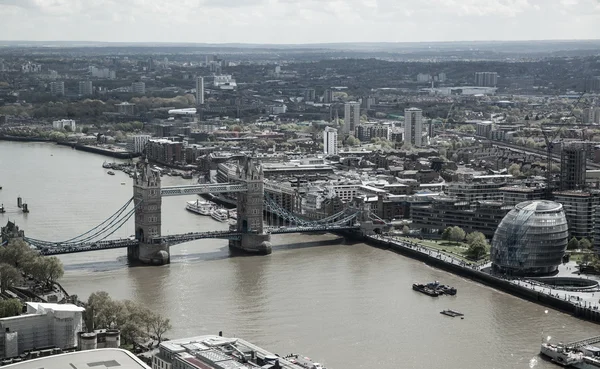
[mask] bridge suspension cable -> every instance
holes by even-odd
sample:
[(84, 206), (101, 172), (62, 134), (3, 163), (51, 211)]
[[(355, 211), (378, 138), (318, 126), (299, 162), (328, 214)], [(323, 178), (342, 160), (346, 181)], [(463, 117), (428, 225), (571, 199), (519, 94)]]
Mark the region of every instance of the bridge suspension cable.
[[(141, 202), (135, 207), (129, 211), (124, 216), (123, 213), (132, 201), (133, 201), (133, 197), (122, 207), (115, 213), (106, 220), (97, 226), (81, 235), (62, 242), (52, 242), (26, 237), (25, 240), (31, 243), (42, 246), (74, 246), (106, 239), (109, 236), (113, 234), (124, 225), (126, 221), (130, 219), (135, 212), (136, 208), (140, 206)], [(82, 238), (81, 237), (89, 233), (88, 237)], [(101, 225), (105, 226), (98, 230), (98, 229)], [(89, 234), (95, 230), (97, 231), (91, 234)]]
[[(65, 243), (75, 241), (80, 238), (84, 236), (89, 234), (105, 224), (114, 218), (118, 218), (125, 210), (133, 200), (133, 196), (118, 210), (108, 218), (104, 221), (98, 225), (86, 232), (80, 235), (64, 241), (62, 242)], [(111, 225), (112, 221), (108, 224)], [(88, 238), (93, 236), (93, 235), (88, 237)]]

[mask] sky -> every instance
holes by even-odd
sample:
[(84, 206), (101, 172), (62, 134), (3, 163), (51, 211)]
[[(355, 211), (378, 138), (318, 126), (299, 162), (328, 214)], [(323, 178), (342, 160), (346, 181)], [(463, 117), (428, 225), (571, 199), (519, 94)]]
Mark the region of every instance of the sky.
[(515, 40), (600, 39), (600, 0), (0, 0), (0, 40), (55, 41), (162, 42), (295, 44), (304, 43), (354, 42), (413, 42), (436, 41)]

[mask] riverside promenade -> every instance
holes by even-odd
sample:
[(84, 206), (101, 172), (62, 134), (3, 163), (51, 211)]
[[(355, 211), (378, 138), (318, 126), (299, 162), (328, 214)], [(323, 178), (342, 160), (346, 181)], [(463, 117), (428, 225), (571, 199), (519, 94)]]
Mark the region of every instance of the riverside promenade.
[[(375, 246), (392, 250), (398, 253), (424, 262), (432, 266), (465, 277), (519, 297), (571, 314), (582, 319), (600, 323), (600, 291), (598, 287), (575, 290), (555, 288), (543, 282), (545, 278), (508, 278), (503, 276), (491, 274), (491, 262), (481, 263), (469, 263), (459, 258), (432, 248), (426, 247), (397, 236), (376, 235), (367, 237), (367, 241)], [(559, 273), (555, 277), (575, 278), (586, 281), (599, 282), (598, 276), (577, 275), (577, 265), (573, 262), (559, 266)]]

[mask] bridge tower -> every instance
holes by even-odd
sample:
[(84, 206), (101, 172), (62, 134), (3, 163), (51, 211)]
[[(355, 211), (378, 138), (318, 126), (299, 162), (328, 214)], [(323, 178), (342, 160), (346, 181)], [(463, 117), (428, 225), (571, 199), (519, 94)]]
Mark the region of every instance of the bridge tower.
[(242, 233), (241, 240), (231, 240), (229, 244), (232, 248), (239, 249), (246, 252), (267, 255), (271, 253), (270, 234), (265, 234), (263, 227), (264, 195), (264, 176), (262, 167), (249, 158), (245, 158), (238, 166), (237, 171), (237, 177), (247, 185), (247, 191), (238, 193), (237, 196), (237, 220), (236, 231)]
[(169, 246), (153, 239), (161, 236), (161, 206), (162, 202), (161, 193), (160, 173), (152, 169), (147, 162), (138, 163), (138, 170), (141, 173), (134, 175), (134, 184), (133, 189), (134, 195), (135, 217), (135, 237), (139, 242), (137, 246), (128, 246), (128, 260), (148, 264), (162, 265), (170, 263)]

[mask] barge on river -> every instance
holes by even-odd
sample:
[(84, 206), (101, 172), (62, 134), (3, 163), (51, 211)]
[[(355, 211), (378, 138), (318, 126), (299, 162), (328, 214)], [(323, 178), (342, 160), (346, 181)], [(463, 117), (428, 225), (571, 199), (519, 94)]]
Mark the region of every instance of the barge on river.
[(416, 283), (412, 285), (413, 290), (423, 293), (430, 296), (435, 297), (442, 295), (456, 295), (457, 291), (456, 288), (446, 285), (442, 285), (436, 281), (431, 283), (425, 284), (420, 284)]

